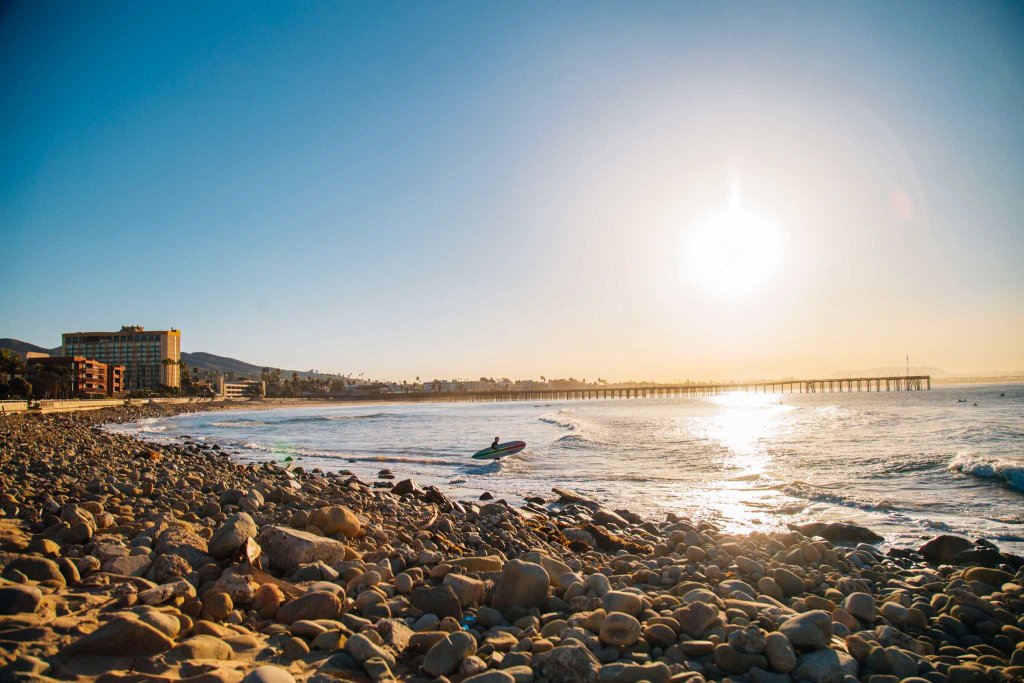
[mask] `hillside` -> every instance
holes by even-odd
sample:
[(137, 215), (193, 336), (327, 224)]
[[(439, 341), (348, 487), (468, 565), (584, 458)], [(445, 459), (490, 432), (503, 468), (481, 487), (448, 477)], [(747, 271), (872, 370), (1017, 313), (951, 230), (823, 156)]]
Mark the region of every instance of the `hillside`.
[(217, 355), (205, 352), (181, 352), (181, 358), (189, 368), (195, 367), (205, 371), (227, 373), (233, 373), (235, 377), (250, 377), (255, 378), (259, 377), (262, 367), (232, 358)]
[(53, 349), (49, 349), (16, 339), (10, 338), (0, 338), (0, 349), (6, 349), (11, 350), (19, 354), (24, 355), (28, 352), (32, 352), (45, 353), (51, 355), (59, 354), (61, 350), (60, 347)]
[[(236, 359), (205, 352), (181, 352), (182, 359), (189, 368), (196, 367), (204, 371), (224, 373), (232, 373), (235, 378), (259, 378), (262, 368), (267, 366), (259, 366)], [(29, 351), (58, 355), (62, 352), (60, 347), (50, 349), (12, 338), (0, 338), (0, 348), (12, 350), (22, 355)], [(307, 371), (282, 370), (282, 375), (289, 376), (296, 371), (302, 378), (315, 377), (327, 377), (333, 376), (325, 373), (311, 373)]]

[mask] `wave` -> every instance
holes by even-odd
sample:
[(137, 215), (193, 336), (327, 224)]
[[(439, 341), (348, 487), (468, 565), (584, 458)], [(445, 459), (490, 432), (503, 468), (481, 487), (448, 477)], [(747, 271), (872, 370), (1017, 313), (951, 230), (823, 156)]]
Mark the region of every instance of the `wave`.
[(567, 430), (574, 431), (580, 428), (580, 423), (572, 418), (572, 411), (567, 411), (563, 409), (555, 413), (545, 415), (538, 418), (540, 421), (560, 427)]
[(855, 508), (867, 511), (891, 511), (898, 508), (892, 503), (884, 499), (878, 499), (860, 498), (844, 494), (829, 488), (814, 485), (798, 480), (788, 484), (783, 484), (776, 487), (784, 493), (793, 497), (806, 499), (811, 501)]
[(224, 419), (207, 423), (212, 427), (244, 427), (280, 425), (359, 420), (364, 419), (376, 419), (398, 417), (395, 413), (371, 413), (373, 414), (339, 415), (321, 415), (299, 416), (273, 421), (269, 421), (247, 418)]
[(949, 471), (954, 471), (984, 479), (992, 479), (999, 480), (1016, 490), (1024, 492), (1024, 462), (1020, 461), (1002, 460), (995, 459), (964, 452), (960, 452), (948, 465)]
[(208, 426), (215, 427), (245, 427), (263, 425), (267, 425), (271, 423), (257, 420), (245, 419), (237, 419), (233, 420), (225, 420), (215, 421), (208, 423)]
[(597, 443), (582, 435), (573, 433), (574, 434), (567, 434), (562, 436), (555, 441), (555, 444), (566, 447), (576, 448), (577, 447), (586, 447), (593, 446)]
[(366, 419), (376, 419), (398, 417), (398, 414), (381, 412), (381, 413), (362, 414), (348, 415), (350, 414), (334, 415), (300, 416), (282, 420), (277, 424), (318, 422), (325, 421), (344, 421)]

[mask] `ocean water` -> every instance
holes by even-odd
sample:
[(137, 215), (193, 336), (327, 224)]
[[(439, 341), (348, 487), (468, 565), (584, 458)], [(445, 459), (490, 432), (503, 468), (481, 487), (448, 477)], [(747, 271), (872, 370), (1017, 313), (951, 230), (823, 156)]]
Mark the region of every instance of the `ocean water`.
[[(501, 403), (397, 404), (215, 412), (154, 419), (108, 428), (161, 442), (180, 440), (183, 435), (220, 445), (242, 462), (292, 459), (306, 467), (350, 471), (371, 482), (384, 467), (399, 477), (438, 484), (459, 498), (477, 497), (482, 489), (513, 500), (529, 495), (550, 496), (552, 486), (572, 488), (654, 519), (671, 512), (715, 520), (733, 532), (778, 528), (789, 522), (845, 520), (865, 524), (898, 545), (916, 545), (940, 531), (988, 538), (1006, 551), (1024, 554), (1024, 384), (942, 387), (920, 392), (803, 394), (729, 394), (712, 397)], [(492, 464), (469, 460), (471, 453), (488, 446), (495, 435), (504, 440), (525, 440), (529, 447), (522, 453)]]

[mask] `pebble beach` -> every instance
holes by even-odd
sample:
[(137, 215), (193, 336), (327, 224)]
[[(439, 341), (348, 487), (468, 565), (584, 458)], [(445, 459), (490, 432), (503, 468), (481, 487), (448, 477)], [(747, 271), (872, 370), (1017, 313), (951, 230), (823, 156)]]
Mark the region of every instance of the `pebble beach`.
[(514, 506), (494, 497), (457, 501), (442, 489), (406, 479), (362, 479), (350, 473), (310, 471), (293, 463), (240, 464), (213, 445), (190, 441), (157, 445), (103, 430), (101, 425), (203, 409), (187, 405), (102, 410), (89, 413), (0, 418), (0, 681), (44, 681), (284, 683), (295, 681), (463, 681), (475, 683), (690, 681), (853, 683), (1024, 681), (1024, 560), (982, 539), (939, 534), (918, 547), (880, 549), (881, 536), (863, 526), (833, 520), (789, 526), (786, 530), (729, 535), (710, 520), (691, 520), (671, 513), (655, 520), (563, 488), (537, 492)]

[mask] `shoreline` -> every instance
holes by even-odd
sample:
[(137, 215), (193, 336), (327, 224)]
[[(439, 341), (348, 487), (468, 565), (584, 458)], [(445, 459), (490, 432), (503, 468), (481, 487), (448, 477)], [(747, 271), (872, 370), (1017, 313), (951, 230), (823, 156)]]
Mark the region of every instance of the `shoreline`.
[(321, 475), (293, 466), (238, 464), (213, 447), (153, 443), (99, 429), (101, 424), (211, 410), (220, 405), (178, 404), (0, 418), (0, 566), (0, 677), (67, 680), (286, 683), (292, 680), (388, 680), (547, 681), (732, 680), (768, 683), (791, 681), (891, 683), (910, 676), (932, 681), (1012, 680), (1024, 673), (1024, 561), (980, 542), (938, 535), (920, 548), (879, 551), (870, 529), (837, 523), (794, 525), (788, 531), (729, 536), (706, 520), (693, 523), (674, 514), (655, 522), (564, 490), (515, 508), (498, 501), (453, 501), (441, 489), (398, 480), (392, 487), (332, 473)]

